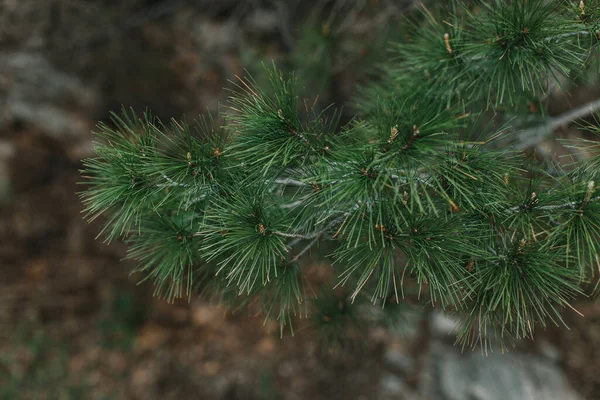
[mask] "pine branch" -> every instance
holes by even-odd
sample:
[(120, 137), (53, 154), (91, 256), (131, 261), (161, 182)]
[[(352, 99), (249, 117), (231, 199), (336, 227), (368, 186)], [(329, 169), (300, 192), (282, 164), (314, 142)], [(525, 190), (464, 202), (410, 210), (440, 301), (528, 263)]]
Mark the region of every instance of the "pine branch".
[[(112, 123), (99, 125), (96, 158), (85, 160), (83, 174), (89, 184), (81, 196), (90, 221), (105, 215), (107, 240), (121, 238), (129, 244), (129, 257), (139, 261), (137, 271), (155, 282), (156, 293), (169, 299), (200, 293), (234, 307), (259, 308), (266, 317), (278, 319), (281, 330), (292, 325), (293, 317), (307, 314), (303, 256), (324, 240), (333, 247), (332, 282), (320, 282), (320, 299), (314, 303), (314, 333), (336, 343), (350, 342), (339, 333), (375, 324), (376, 313), (364, 320), (354, 304), (400, 302), (406, 291), (434, 305), (461, 312), (465, 319), (459, 342), (487, 346), (490, 331), (509, 341), (533, 336), (537, 325), (563, 324), (561, 313), (600, 266), (600, 199), (597, 195), (600, 157), (563, 168), (551, 162), (552, 174), (519, 151), (549, 135), (554, 129), (600, 109), (598, 100), (550, 119), (536, 129), (520, 133), (516, 146), (503, 145), (504, 129), (487, 122), (485, 111), (505, 104), (512, 108), (544, 94), (549, 81), (561, 82), (585, 67), (585, 60), (598, 46), (594, 35), (600, 20), (600, 6), (585, 3), (582, 9), (542, 0), (523, 2), (492, 1), (476, 12), (457, 4), (446, 17), (442, 6), (434, 13), (425, 8), (406, 41), (396, 46), (400, 59), (387, 61), (381, 81), (365, 89), (359, 99), (363, 112), (341, 127), (338, 110), (320, 110), (314, 102), (300, 101), (294, 78), (274, 68), (269, 71), (269, 87), (262, 87), (250, 77), (239, 79), (230, 97), (226, 121), (208, 116), (191, 126), (174, 120), (165, 125), (148, 114), (138, 117), (132, 110), (113, 115)], [(587, 148), (591, 153), (600, 148), (597, 141), (583, 140), (567, 148)]]

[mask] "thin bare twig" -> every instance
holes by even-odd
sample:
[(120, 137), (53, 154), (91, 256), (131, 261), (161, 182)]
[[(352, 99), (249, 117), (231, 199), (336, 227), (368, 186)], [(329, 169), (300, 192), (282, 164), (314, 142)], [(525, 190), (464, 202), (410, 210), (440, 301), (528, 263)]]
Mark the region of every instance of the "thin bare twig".
[(293, 258), (291, 261), (291, 262), (295, 262), (299, 260), (298, 259), (308, 251), (316, 244), (319, 239), (320, 238), (316, 237), (306, 246), (295, 256)]
[(545, 123), (537, 127), (523, 131), (518, 135), (515, 147), (520, 150), (528, 148), (537, 144), (553, 133), (555, 129), (565, 126), (574, 121), (590, 115), (600, 110), (600, 99), (598, 99), (581, 106), (573, 109), (558, 116), (551, 118)]
[(278, 236), (289, 238), (299, 239), (304, 240), (308, 240), (317, 238), (327, 231), (330, 227), (341, 221), (344, 218), (337, 218), (332, 221), (319, 231), (313, 232), (307, 235), (298, 234), (294, 233), (287, 233), (276, 231), (271, 232)]
[(321, 235), (322, 235), (327, 232), (327, 230), (336, 224), (342, 221), (345, 218), (336, 218), (336, 219), (332, 221), (326, 226), (321, 230), (315, 233), (314, 236), (313, 240), (298, 253), (292, 260), (292, 263), (296, 261), (303, 255), (313, 247), (318, 241)]
[[(535, 207), (536, 210), (540, 210), (547, 211), (563, 209), (574, 209), (583, 203), (582, 201), (573, 201), (562, 204), (558, 205), (552, 205)], [(520, 204), (519, 206), (515, 206), (505, 210), (505, 213), (510, 214), (519, 212), (522, 206)], [(588, 200), (588, 202), (593, 202), (600, 201), (600, 196)]]
[(313, 238), (312, 234), (311, 236), (293, 233), (288, 233), (276, 231), (272, 231), (271, 233), (273, 233), (275, 235), (286, 238), (293, 238), (304, 239), (308, 240)]

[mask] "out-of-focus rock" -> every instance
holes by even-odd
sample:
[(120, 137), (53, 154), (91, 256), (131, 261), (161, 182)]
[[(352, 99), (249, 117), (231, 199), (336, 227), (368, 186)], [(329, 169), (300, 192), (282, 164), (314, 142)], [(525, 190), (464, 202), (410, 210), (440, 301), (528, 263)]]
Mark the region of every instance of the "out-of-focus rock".
[(523, 354), (494, 354), (487, 356), (477, 353), (469, 353), (461, 354), (458, 349), (435, 342), (430, 352), (427, 364), (422, 374), (421, 383), (422, 394), (427, 398), (434, 400), (504, 400), (508, 399), (531, 400), (579, 400), (580, 396), (571, 388), (561, 370), (555, 365), (542, 358), (536, 356)]
[(419, 398), (404, 382), (401, 378), (393, 374), (386, 374), (381, 377), (378, 390), (379, 394), (377, 398), (381, 400), (415, 400)]
[(430, 326), (432, 334), (439, 337), (447, 337), (451, 335), (456, 335), (459, 327), (460, 321), (451, 315), (445, 312), (441, 311), (437, 311), (430, 314)]
[(276, 10), (272, 9), (256, 8), (245, 18), (244, 23), (246, 30), (255, 34), (272, 34), (277, 32), (279, 23), (280, 23), (278, 14)]
[(17, 121), (34, 126), (44, 133), (62, 142), (71, 142), (87, 138), (92, 125), (88, 115), (94, 114), (98, 99), (98, 94), (94, 88), (85, 84), (78, 78), (65, 73), (55, 68), (42, 54), (26, 52), (0, 53), (0, 70), (3, 76), (5, 97), (0, 101), (4, 111), (0, 117), (0, 126)]
[(201, 50), (205, 52), (217, 52), (220, 54), (235, 50), (239, 44), (239, 38), (240, 32), (234, 21), (222, 22), (218, 22), (208, 19), (199, 19), (195, 21), (196, 27), (193, 34), (201, 45)]
[(558, 362), (562, 359), (562, 355), (560, 349), (553, 344), (547, 340), (541, 340), (538, 345), (538, 348), (541, 354), (542, 355), (549, 360), (554, 362)]
[(414, 359), (410, 355), (407, 347), (401, 345), (403, 342), (399, 340), (394, 340), (384, 353), (383, 359), (388, 366), (393, 369), (403, 373), (409, 373), (414, 367)]

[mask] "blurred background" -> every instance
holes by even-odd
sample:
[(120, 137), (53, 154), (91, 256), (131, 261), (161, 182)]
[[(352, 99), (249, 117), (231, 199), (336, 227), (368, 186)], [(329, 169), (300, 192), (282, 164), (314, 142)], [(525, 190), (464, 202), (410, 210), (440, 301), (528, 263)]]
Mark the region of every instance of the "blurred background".
[[(102, 223), (87, 224), (80, 214), (82, 207), (78, 199), (81, 159), (91, 155), (93, 125), (126, 104), (141, 112), (147, 108), (161, 118), (193, 118), (206, 110), (216, 111), (219, 102), (225, 101), (236, 75), (252, 74), (259, 82), (265, 78), (261, 63), (275, 62), (281, 68), (295, 71), (307, 97), (345, 106), (343, 120), (349, 120), (356, 110), (351, 100), (361, 82), (377, 78), (377, 64), (390, 58), (385, 47), (403, 33), (402, 15), (414, 8), (416, 1), (386, 0), (0, 0), (0, 399), (456, 399), (597, 399), (600, 386), (600, 307), (591, 300), (581, 299), (576, 306), (586, 318), (570, 313), (565, 316), (570, 329), (554, 328), (539, 332), (536, 341), (519, 343), (509, 354), (482, 356), (478, 349), (473, 352), (453, 346), (454, 319), (437, 311), (422, 312), (400, 331), (368, 328), (358, 348), (334, 352), (323, 351), (311, 336), (309, 324), (280, 339), (279, 329), (244, 311), (233, 313), (196, 299), (176, 301), (173, 305), (154, 297), (151, 283), (139, 285), (121, 243), (104, 244), (95, 238)], [(600, 97), (600, 89), (588, 86), (574, 89), (570, 96), (551, 96), (548, 113), (556, 116), (575, 106)], [(582, 132), (562, 127), (537, 147), (554, 152), (555, 137), (578, 137)]]

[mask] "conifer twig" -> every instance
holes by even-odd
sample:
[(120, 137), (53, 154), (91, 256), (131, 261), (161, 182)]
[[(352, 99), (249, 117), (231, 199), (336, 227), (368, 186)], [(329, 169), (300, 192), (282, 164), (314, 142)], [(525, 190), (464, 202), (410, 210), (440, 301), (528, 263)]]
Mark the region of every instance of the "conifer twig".
[[(305, 297), (302, 266), (297, 262), (325, 239), (334, 247), (332, 268), (343, 268), (329, 289), (352, 284), (350, 299), (360, 301), (368, 290), (373, 301), (385, 302), (393, 285), (395, 296), (409, 278), (428, 291), (430, 303), (465, 311), (466, 320), (458, 341), (487, 344), (488, 326), (501, 338), (532, 338), (535, 327), (561, 321), (560, 314), (582, 290), (581, 283), (595, 272), (600, 252), (600, 207), (597, 144), (592, 140), (579, 140), (590, 147), (590, 160), (573, 162), (568, 173), (541, 173), (536, 159), (525, 162), (512, 151), (537, 143), (557, 128), (600, 109), (600, 99), (548, 120), (542, 125), (509, 138), (522, 141), (513, 146), (488, 148), (506, 131), (500, 128), (483, 137), (483, 121), (473, 117), (478, 110), (518, 105), (548, 88), (548, 79), (569, 78), (597, 48), (597, 41), (576, 39), (586, 29), (594, 29), (599, 9), (590, 3), (579, 8), (548, 0), (497, 1), (482, 5), (481, 13), (466, 6), (445, 19), (426, 9), (406, 41), (397, 45), (401, 55), (383, 78), (360, 99), (364, 112), (342, 125), (339, 112), (318, 111), (298, 96), (295, 78), (270, 68), (268, 91), (250, 77), (239, 79), (231, 96), (225, 125), (210, 119), (193, 128), (174, 120), (169, 127), (145, 113), (141, 119), (133, 110), (113, 115), (112, 124), (99, 126), (96, 157), (84, 161), (82, 174), (91, 184), (82, 195), (88, 220), (107, 215), (104, 231), (108, 240), (120, 238), (129, 244), (128, 256), (139, 262), (138, 270), (155, 283), (157, 292), (171, 299), (190, 293), (200, 275), (207, 290), (223, 301), (259, 304), (267, 317), (275, 316), (282, 326), (291, 323)], [(317, 304), (317, 317), (329, 334), (355, 319), (353, 308), (336, 298), (329, 304)], [(340, 34), (330, 17), (323, 35)], [(341, 28), (353, 26), (357, 13), (350, 11)], [(399, 267), (398, 256), (407, 261)]]
[(322, 235), (327, 232), (327, 230), (344, 220), (345, 216), (336, 219), (332, 221), (326, 226), (322, 229), (314, 234), (311, 242), (300, 251), (297, 255), (292, 258), (292, 262), (296, 261), (314, 246)]
[[(585, 203), (600, 201), (600, 196), (588, 199), (586, 202), (585, 198), (583, 201), (573, 201), (557, 205), (539, 206), (535, 207), (536, 210), (550, 211), (554, 210), (567, 209), (574, 209), (578, 206), (580, 206)], [(505, 210), (505, 214), (512, 214), (521, 211), (523, 205), (518, 205)]]
[(537, 144), (553, 133), (557, 128), (565, 126), (572, 122), (590, 115), (600, 110), (600, 98), (584, 105), (568, 111), (558, 116), (550, 118), (547, 122), (537, 127), (525, 130), (518, 135), (515, 147), (520, 150), (528, 148)]

